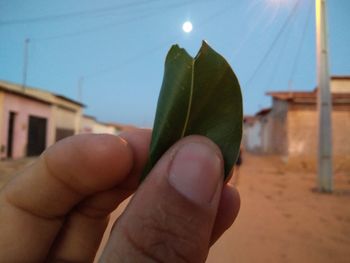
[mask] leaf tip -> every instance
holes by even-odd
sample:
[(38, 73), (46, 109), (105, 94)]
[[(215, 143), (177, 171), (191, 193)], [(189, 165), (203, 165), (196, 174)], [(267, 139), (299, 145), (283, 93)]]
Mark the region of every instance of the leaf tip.
[(180, 49), (181, 51), (181, 49), (178, 44), (173, 44), (175, 45), (172, 45), (169, 51), (169, 53), (178, 52)]
[(210, 47), (207, 41), (208, 40), (202, 40), (202, 48), (205, 47), (206, 48)]
[(202, 40), (202, 44), (201, 47), (196, 56), (196, 60), (199, 56), (200, 57), (201, 54), (205, 54), (209, 52), (214, 52), (216, 53), (211, 47), (206, 40)]
[(187, 59), (192, 59), (192, 58), (185, 49), (180, 47), (178, 44), (173, 44), (175, 45), (172, 45), (169, 51), (167, 56), (167, 60), (170, 59), (170, 60), (175, 59), (181, 57), (185, 57)]

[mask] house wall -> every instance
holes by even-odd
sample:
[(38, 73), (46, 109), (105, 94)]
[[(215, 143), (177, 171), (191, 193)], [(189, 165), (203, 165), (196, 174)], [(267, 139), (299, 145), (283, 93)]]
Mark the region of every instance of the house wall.
[(61, 105), (55, 105), (53, 110), (54, 121), (55, 131), (55, 140), (57, 141), (64, 138), (65, 137), (77, 134), (80, 132), (80, 126), (82, 114), (80, 113), (82, 112), (81, 107), (68, 107)]
[(76, 121), (76, 117), (77, 113), (75, 111), (69, 110), (55, 106), (55, 125), (57, 128), (70, 129), (74, 131), (75, 131)]
[(10, 112), (15, 112), (16, 114), (14, 129), (13, 152), (13, 158), (20, 158), (26, 156), (26, 149), (27, 145), (28, 135), (29, 116), (34, 116), (44, 118), (47, 120), (46, 143), (46, 147), (53, 143), (53, 136), (54, 132), (52, 124), (51, 111), (51, 105), (14, 95), (6, 92), (3, 96), (1, 120), (1, 138), (0, 136), (1, 144), (1, 149), (0, 158), (6, 158), (7, 145), (8, 135), (8, 125)]
[(316, 155), (317, 139), (317, 114), (315, 105), (290, 105), (290, 110), (288, 113), (288, 141), (289, 145), (288, 156), (295, 156)]
[(270, 113), (265, 115), (260, 118), (261, 128), (260, 136), (261, 140), (261, 151), (264, 153), (271, 153), (271, 149), (272, 139), (273, 139), (271, 135), (272, 130), (273, 118), (272, 120), (271, 115)]
[(332, 118), (332, 127), (333, 137), (332, 135), (333, 143), (333, 149), (334, 155), (339, 156), (350, 156), (350, 137), (349, 139), (350, 133), (350, 105), (345, 106), (336, 106), (333, 111)]
[(80, 133), (93, 133), (93, 129), (96, 122), (96, 120), (95, 119), (83, 116), (82, 117), (81, 122)]
[(331, 82), (331, 89), (332, 93), (350, 93), (350, 79), (332, 79)]
[[(288, 130), (289, 152), (289, 156), (314, 156), (316, 157), (318, 141), (318, 116), (315, 105), (292, 105), (288, 114)], [(350, 106), (342, 106), (337, 105), (333, 106), (332, 119), (332, 129), (333, 151), (333, 156), (339, 156), (350, 155), (350, 142), (349, 138), (350, 130)]]
[(0, 92), (0, 156), (1, 158), (1, 153), (5, 150), (4, 147), (3, 145), (2, 147), (2, 138), (3, 134), (5, 131), (3, 126), (4, 114), (4, 99), (5, 93), (1, 91)]
[[(82, 106), (63, 99), (59, 97), (55, 97), (54, 101), (55, 101), (56, 108), (55, 112), (56, 116), (56, 127), (59, 128), (63, 128), (70, 129), (74, 130), (74, 134), (78, 134), (80, 130), (81, 121), (82, 115)], [(66, 124), (65, 121), (64, 117), (68, 117), (68, 120)]]
[(287, 122), (288, 102), (275, 99), (274, 98), (272, 110), (269, 115), (270, 120), (266, 127), (267, 131), (266, 131), (269, 136), (267, 140), (265, 148), (268, 153), (280, 154), (284, 155), (288, 153), (288, 147), (287, 126)]
[(116, 134), (116, 131), (114, 127), (100, 123), (96, 122), (93, 129), (93, 133), (100, 134)]
[(82, 133), (86, 133), (105, 134), (110, 134), (117, 135), (119, 131), (114, 127), (114, 126), (98, 122), (96, 119), (88, 117), (83, 116), (82, 118), (80, 132)]
[(253, 152), (260, 152), (261, 150), (261, 123), (257, 120), (253, 123), (245, 126), (245, 132), (244, 130), (245, 136), (245, 146), (246, 150)]

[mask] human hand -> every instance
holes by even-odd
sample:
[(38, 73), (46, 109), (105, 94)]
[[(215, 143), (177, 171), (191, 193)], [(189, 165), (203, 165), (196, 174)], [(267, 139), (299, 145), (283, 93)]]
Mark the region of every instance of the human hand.
[[(118, 137), (107, 135), (79, 135), (61, 141), (44, 152), (38, 160), (19, 174), (0, 191), (0, 262), (41, 262), (45, 261), (60, 262), (92, 262), (108, 222), (109, 214), (138, 187), (139, 177), (147, 158), (150, 139), (150, 131), (137, 130), (124, 133)], [(223, 167), (221, 154), (217, 146), (204, 137), (190, 136), (179, 141), (164, 155), (137, 190), (127, 208), (115, 224), (101, 259), (102, 262), (205, 262), (209, 248), (233, 222), (238, 212), (240, 203), (238, 192), (228, 185), (223, 185)]]

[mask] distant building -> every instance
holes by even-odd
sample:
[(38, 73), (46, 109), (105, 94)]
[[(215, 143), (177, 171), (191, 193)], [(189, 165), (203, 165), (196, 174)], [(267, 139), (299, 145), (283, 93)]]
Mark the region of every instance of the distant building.
[(271, 111), (271, 108), (266, 108), (261, 110), (254, 116), (248, 116), (244, 118), (243, 142), (247, 151), (258, 153), (262, 153), (267, 151), (268, 143), (269, 139), (268, 138), (268, 128), (266, 127), (268, 124), (268, 115)]
[(97, 121), (95, 117), (88, 115), (84, 115), (83, 114), (82, 119), (80, 126), (80, 133), (84, 133), (82, 134), (88, 133), (92, 133), (94, 132), (94, 128), (95, 124)]
[[(318, 139), (317, 88), (313, 91), (303, 92), (271, 92), (267, 93), (273, 99), (271, 110), (256, 114), (252, 119), (248, 119), (245, 123), (245, 146), (247, 150), (265, 153), (278, 154), (288, 159), (293, 157), (310, 158), (316, 158)], [(333, 154), (335, 158), (345, 156), (350, 156), (350, 77), (338, 77), (331, 78), (332, 101), (333, 105), (332, 112)]]
[(81, 116), (84, 105), (66, 97), (38, 89), (27, 87), (23, 88), (22, 86), (4, 81), (0, 81), (0, 158), (20, 158), (26, 156), (34, 156), (40, 154), (46, 147), (63, 138), (78, 133), (79, 131)]
[(86, 133), (107, 134), (111, 134), (116, 135), (120, 133), (123, 129), (122, 126), (117, 126), (113, 124), (107, 123), (99, 122), (95, 117), (87, 115), (83, 115), (82, 118), (80, 130), (81, 133)]

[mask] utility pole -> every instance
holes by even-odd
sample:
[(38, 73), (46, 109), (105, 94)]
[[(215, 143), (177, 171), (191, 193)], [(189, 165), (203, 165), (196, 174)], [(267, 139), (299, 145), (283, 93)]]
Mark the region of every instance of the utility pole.
[(29, 38), (26, 38), (24, 42), (24, 50), (23, 65), (23, 69), (22, 88), (24, 92), (25, 90), (27, 78), (28, 62), (28, 56), (29, 52), (28, 52), (30, 40)]
[(318, 89), (317, 107), (319, 115), (318, 154), (318, 187), (321, 192), (332, 192), (333, 188), (332, 173), (333, 173), (332, 162), (332, 123), (331, 119), (332, 109), (332, 100), (330, 88), (330, 81), (328, 61), (328, 42), (327, 27), (326, 0), (316, 0), (316, 33), (317, 55), (317, 67)]

